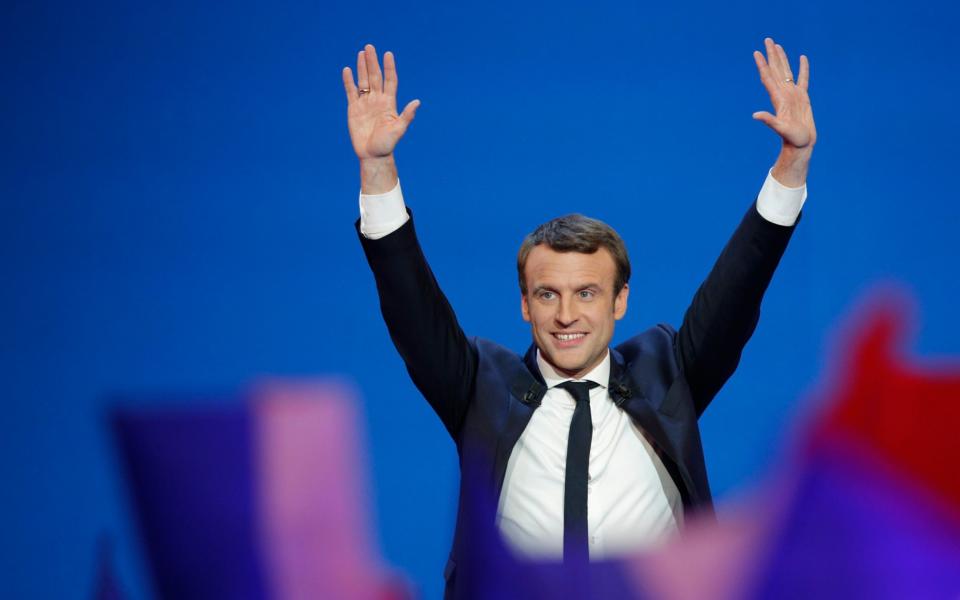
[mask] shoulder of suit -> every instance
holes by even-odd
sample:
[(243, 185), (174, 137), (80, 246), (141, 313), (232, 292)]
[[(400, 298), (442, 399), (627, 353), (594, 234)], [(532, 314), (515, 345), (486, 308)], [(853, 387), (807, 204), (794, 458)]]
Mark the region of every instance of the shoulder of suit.
[(650, 358), (661, 355), (668, 355), (672, 358), (674, 342), (678, 332), (668, 324), (661, 323), (649, 328), (617, 345), (614, 349), (622, 355), (626, 364), (631, 364), (642, 357)]
[(505, 364), (510, 363), (523, 364), (522, 356), (504, 346), (486, 338), (476, 337), (471, 337), (467, 339), (476, 349), (481, 359), (490, 360)]

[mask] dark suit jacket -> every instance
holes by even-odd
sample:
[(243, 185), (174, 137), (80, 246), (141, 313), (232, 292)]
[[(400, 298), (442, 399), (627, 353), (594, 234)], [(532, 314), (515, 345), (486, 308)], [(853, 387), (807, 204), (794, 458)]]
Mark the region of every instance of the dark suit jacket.
[[(471, 552), (468, 531), (476, 531), (477, 521), (493, 525), (490, 507), (499, 497), (509, 456), (546, 390), (536, 362), (534, 346), (522, 357), (486, 339), (465, 337), (418, 244), (412, 218), (402, 228), (376, 241), (359, 236), (377, 284), (382, 312), (392, 338), (416, 386), (435, 410), (456, 444), (460, 460), (461, 478), (457, 524), (453, 546), (445, 573), (447, 597), (462, 597), (466, 589), (463, 555)], [(610, 396), (650, 437), (680, 491), (685, 507), (710, 512), (712, 505), (697, 420), (739, 362), (741, 351), (756, 327), (761, 300), (794, 228), (775, 225), (762, 218), (752, 204), (703, 284), (698, 289), (678, 331), (666, 325), (655, 326), (611, 349)]]

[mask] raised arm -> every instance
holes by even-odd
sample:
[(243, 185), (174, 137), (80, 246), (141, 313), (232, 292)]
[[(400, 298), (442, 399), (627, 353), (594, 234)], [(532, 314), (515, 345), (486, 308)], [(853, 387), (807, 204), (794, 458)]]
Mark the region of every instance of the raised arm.
[(357, 55), (357, 83), (349, 66), (345, 67), (342, 74), (348, 105), (348, 126), (353, 146), (360, 163), (361, 192), (365, 194), (379, 194), (388, 192), (396, 185), (398, 178), (393, 152), (396, 145), (411, 123), (420, 104), (420, 100), (413, 100), (407, 104), (402, 113), (398, 114), (396, 100), (398, 79), (394, 56), (389, 50), (383, 56), (383, 72), (380, 67), (375, 48), (369, 44)]
[[(777, 225), (762, 217), (755, 206), (751, 206), (705, 280), (695, 294), (676, 339), (677, 356), (683, 367), (699, 416), (736, 367), (743, 348), (751, 336), (758, 322), (761, 301), (793, 231), (793, 226)], [(770, 173), (783, 186), (798, 188), (805, 185), (809, 162), (816, 139), (816, 132), (808, 93), (809, 65), (806, 56), (801, 56), (799, 74), (795, 82), (784, 49), (768, 37), (765, 41), (767, 57), (759, 52), (753, 53), (761, 81), (770, 95), (776, 113), (754, 112), (754, 118), (768, 125), (782, 140), (781, 152)]]
[[(382, 314), (393, 341), (414, 383), (431, 405), (456, 441), (467, 409), (477, 367), (477, 352), (465, 336), (425, 259), (416, 236), (412, 218), (381, 235), (369, 236), (361, 233), (359, 220), (357, 226), (359, 237), (376, 282)], [(397, 73), (393, 53), (384, 53), (384, 68), (381, 72), (374, 47), (368, 44), (358, 56), (356, 85), (350, 68), (343, 69), (343, 80), (348, 102), (348, 124), (354, 149), (360, 161), (362, 194), (385, 194), (394, 190), (398, 179), (392, 151), (412, 120), (420, 101), (411, 101), (400, 115), (396, 110)]]

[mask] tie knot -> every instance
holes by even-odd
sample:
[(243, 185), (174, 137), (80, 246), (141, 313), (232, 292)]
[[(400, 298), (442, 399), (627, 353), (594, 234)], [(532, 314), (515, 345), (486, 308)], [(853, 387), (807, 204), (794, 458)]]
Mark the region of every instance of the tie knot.
[(576, 401), (578, 403), (582, 401), (589, 402), (589, 390), (600, 385), (598, 383), (591, 381), (576, 382), (572, 381), (567, 381), (557, 385), (556, 387), (567, 390)]

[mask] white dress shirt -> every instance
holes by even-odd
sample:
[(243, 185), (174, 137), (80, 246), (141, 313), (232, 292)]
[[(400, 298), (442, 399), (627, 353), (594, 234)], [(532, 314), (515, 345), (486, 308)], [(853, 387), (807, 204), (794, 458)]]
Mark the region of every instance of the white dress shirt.
[[(608, 391), (611, 358), (608, 351), (603, 361), (578, 381), (593, 381), (600, 385), (590, 390), (590, 409), (593, 428), (588, 471), (588, 516), (589, 552), (592, 559), (620, 555), (654, 543), (677, 528), (682, 521), (683, 506), (680, 493), (654, 448), (626, 412), (616, 406)], [(568, 391), (555, 386), (571, 379), (556, 372), (538, 353), (537, 362), (548, 389), (510, 455), (498, 508), (498, 525), (507, 542), (522, 555), (543, 559), (561, 559), (563, 555), (563, 522), (566, 455), (569, 429), (576, 403)]]
[[(594, 429), (589, 458), (588, 509), (589, 550), (592, 559), (622, 555), (654, 544), (683, 524), (683, 509), (680, 493), (657, 453), (644, 434), (624, 411), (615, 405), (608, 392), (610, 357), (609, 351), (603, 362), (578, 381), (593, 381), (600, 385), (590, 390), (590, 409)], [(498, 527), (511, 548), (523, 556), (538, 559), (561, 559), (563, 551), (564, 480), (567, 440), (575, 402), (568, 392), (555, 386), (567, 380), (542, 359), (538, 351), (537, 362), (548, 388), (540, 407), (535, 411), (509, 457), (497, 515)], [(398, 229), (409, 219), (398, 182), (394, 189), (384, 194), (360, 196), (361, 232), (366, 238), (379, 239)], [(763, 218), (778, 225), (789, 226), (794, 224), (807, 197), (806, 186), (791, 188), (781, 185), (769, 172), (757, 200), (757, 210)]]

